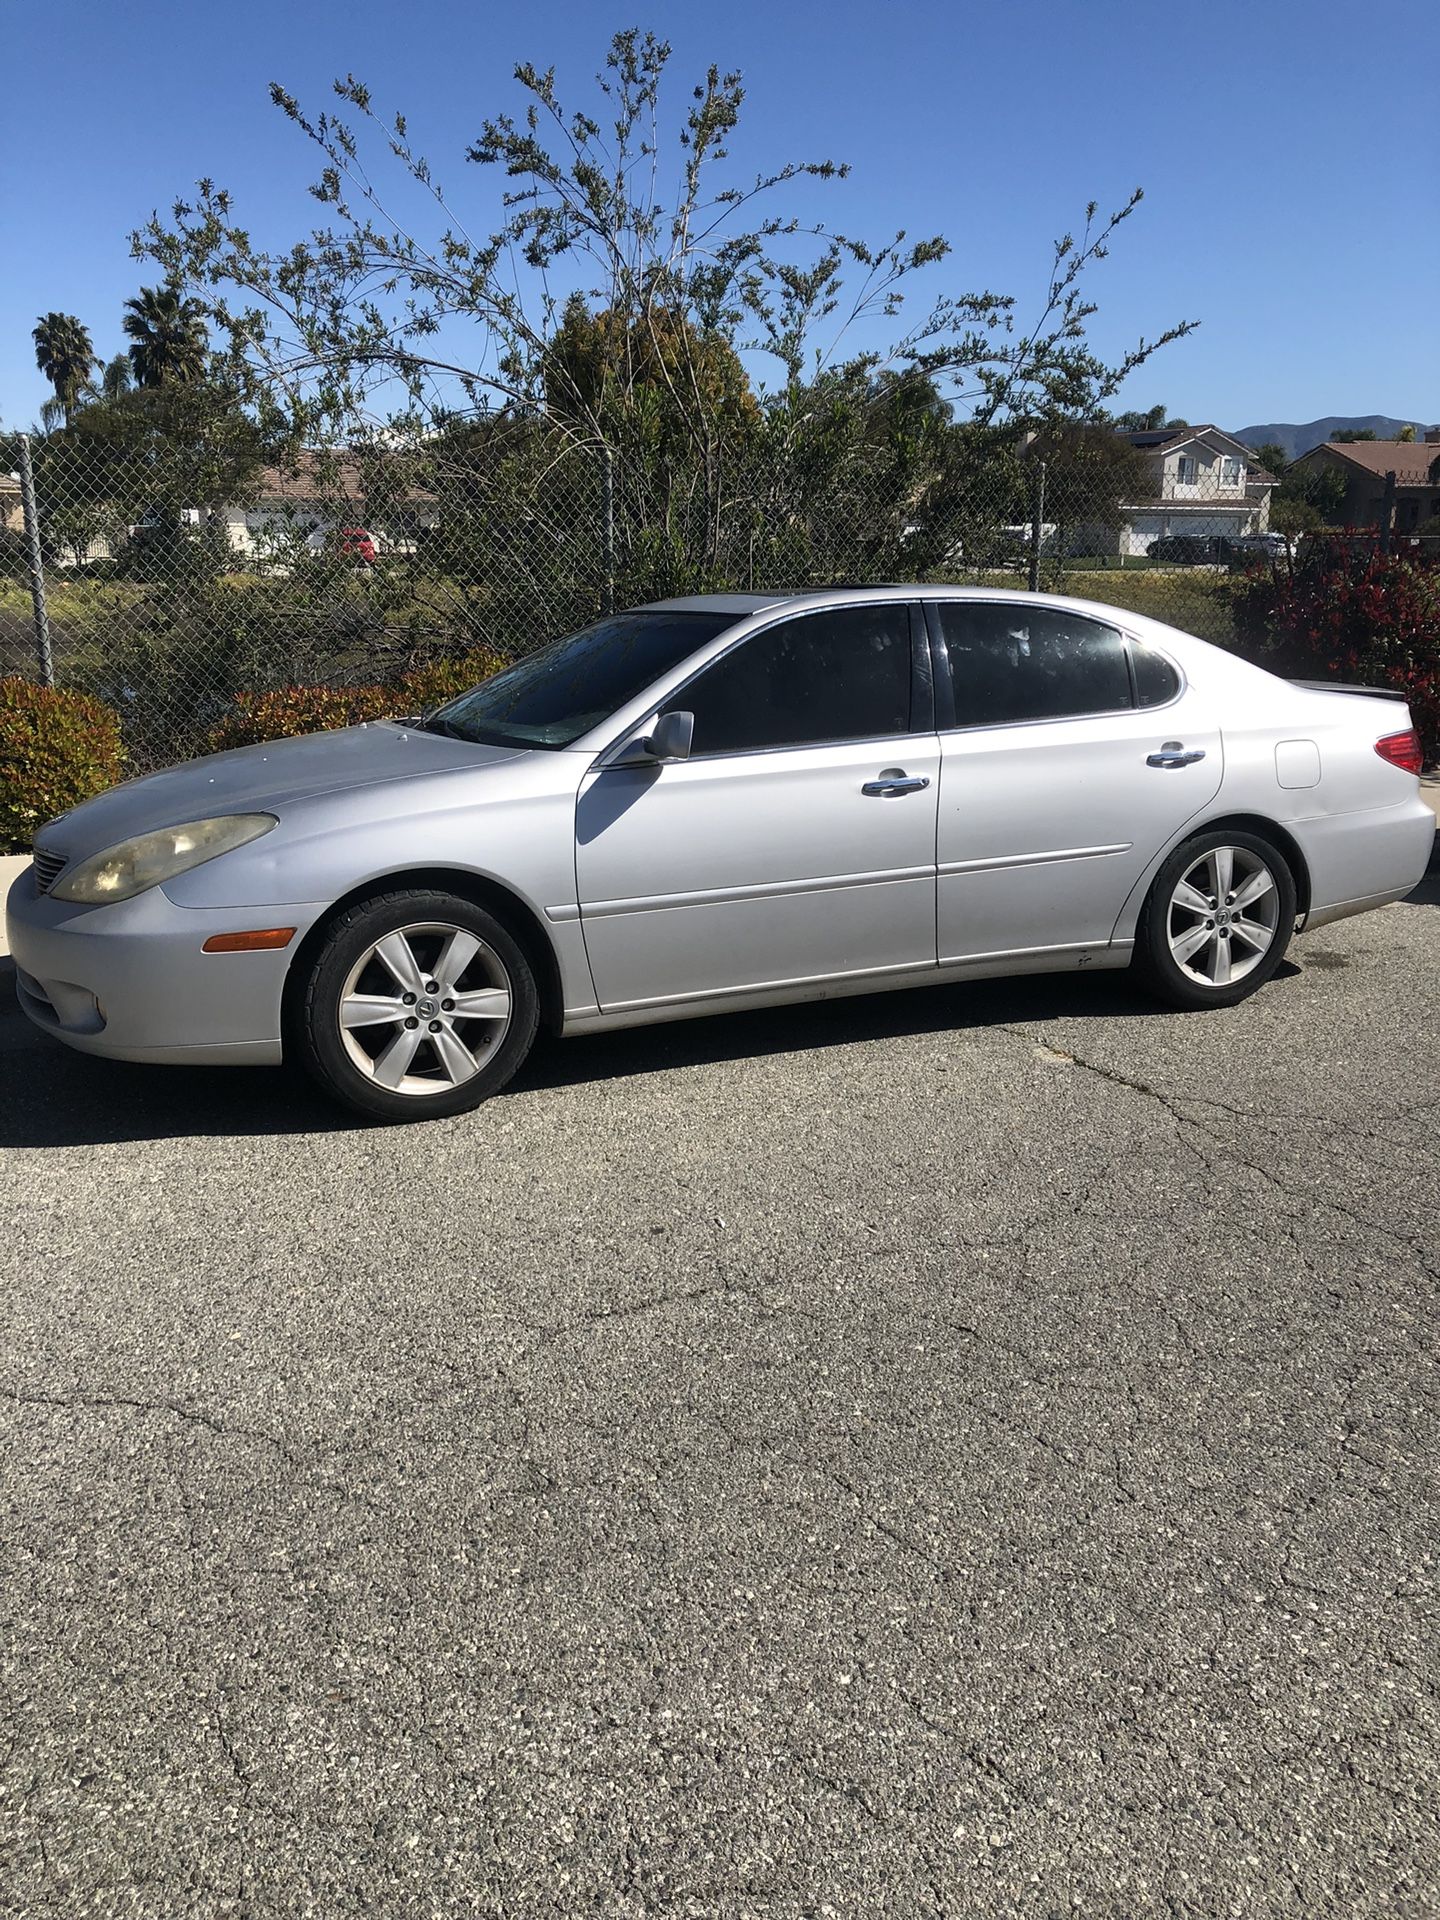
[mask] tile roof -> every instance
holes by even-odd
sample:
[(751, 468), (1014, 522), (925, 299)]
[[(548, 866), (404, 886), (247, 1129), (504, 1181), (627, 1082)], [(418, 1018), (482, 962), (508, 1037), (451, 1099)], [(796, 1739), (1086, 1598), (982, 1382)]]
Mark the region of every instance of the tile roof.
[[(260, 500), (310, 503), (335, 499), (360, 502), (366, 495), (365, 472), (360, 460), (346, 453), (322, 454), (306, 450), (295, 455), (283, 466), (265, 468), (258, 476), (256, 489)], [(392, 484), (387, 490), (399, 498), (411, 501), (431, 499), (432, 495), (414, 486), (397, 487)]]
[(1440, 445), (1415, 442), (1359, 441), (1346, 443), (1327, 442), (1311, 452), (1323, 452), (1344, 460), (1381, 479), (1390, 471), (1395, 471), (1397, 486), (1419, 486), (1434, 484), (1430, 479), (1431, 470), (1440, 459)]

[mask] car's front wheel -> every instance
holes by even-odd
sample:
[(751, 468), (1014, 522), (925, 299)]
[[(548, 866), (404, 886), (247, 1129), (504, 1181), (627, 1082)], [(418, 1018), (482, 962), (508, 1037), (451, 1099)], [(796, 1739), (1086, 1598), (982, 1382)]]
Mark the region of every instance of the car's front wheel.
[(1135, 967), (1146, 984), (1161, 998), (1183, 1009), (1234, 1005), (1258, 989), (1278, 969), (1293, 932), (1297, 908), (1294, 876), (1279, 849), (1259, 836), (1231, 829), (1212, 829), (1193, 836), (1171, 854), (1156, 875), (1136, 930)]
[(539, 998), (532, 970), (519, 943), (499, 919), (461, 896), (419, 889), (390, 892), (352, 907), (334, 920), (312, 961), (298, 1008), (296, 1039), (306, 1067), (328, 1093), (370, 1118), (393, 1122), (443, 1117), (470, 1110), (506, 1084), (529, 1052), (539, 1023)]

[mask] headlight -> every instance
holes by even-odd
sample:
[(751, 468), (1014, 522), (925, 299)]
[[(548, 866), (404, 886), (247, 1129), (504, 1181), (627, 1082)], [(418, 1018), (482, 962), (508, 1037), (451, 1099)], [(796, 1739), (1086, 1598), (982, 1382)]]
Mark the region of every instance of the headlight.
[(170, 827), (134, 838), (88, 858), (51, 889), (51, 898), (87, 904), (123, 901), (267, 833), (279, 823), (271, 814), (253, 813), (207, 819)]

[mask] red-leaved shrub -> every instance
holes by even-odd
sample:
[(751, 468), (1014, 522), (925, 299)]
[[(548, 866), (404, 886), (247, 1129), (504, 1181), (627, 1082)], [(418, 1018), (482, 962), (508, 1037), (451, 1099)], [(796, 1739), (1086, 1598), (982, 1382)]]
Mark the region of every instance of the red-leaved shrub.
[(1249, 576), (1235, 588), (1234, 617), (1239, 650), (1273, 671), (1301, 678), (1327, 679), (1399, 690), (1408, 698), (1427, 766), (1440, 759), (1440, 563), (1415, 554), (1352, 550), (1337, 543), (1289, 572), (1281, 570)]

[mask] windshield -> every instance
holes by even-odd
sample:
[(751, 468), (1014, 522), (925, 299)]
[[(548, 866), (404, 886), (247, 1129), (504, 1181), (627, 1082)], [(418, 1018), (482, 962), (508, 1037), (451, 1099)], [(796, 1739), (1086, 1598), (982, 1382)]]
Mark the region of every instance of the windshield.
[(654, 681), (735, 622), (734, 614), (715, 612), (629, 611), (609, 618), (540, 649), (428, 716), (427, 726), (478, 744), (554, 749), (564, 748), (613, 714)]

